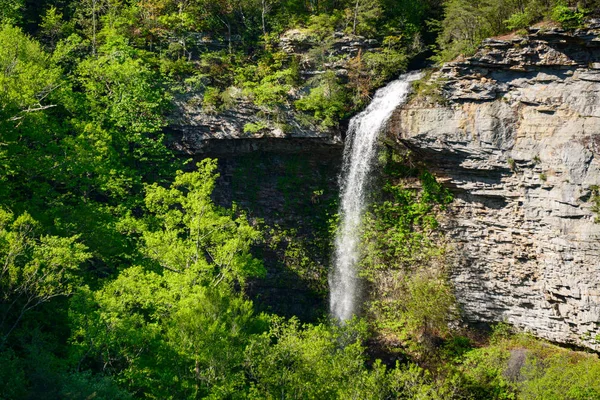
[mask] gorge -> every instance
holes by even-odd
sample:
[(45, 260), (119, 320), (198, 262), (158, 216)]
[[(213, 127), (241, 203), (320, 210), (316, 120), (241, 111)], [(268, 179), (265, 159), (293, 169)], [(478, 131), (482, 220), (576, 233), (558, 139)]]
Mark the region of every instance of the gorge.
[(0, 3), (0, 400), (261, 399), (600, 400), (600, 89), (600, 0), (7, 0)]
[[(537, 336), (557, 342), (598, 349), (595, 338), (599, 332), (600, 308), (598, 280), (600, 225), (595, 223), (594, 207), (600, 175), (598, 160), (598, 90), (600, 86), (596, 65), (600, 60), (600, 51), (597, 28), (592, 25), (589, 29), (570, 34), (556, 27), (550, 30), (532, 29), (526, 36), (486, 40), (475, 57), (447, 64), (425, 80), (425, 89), (413, 95), (405, 105), (397, 107), (387, 125), (387, 136), (400, 144), (417, 159), (424, 162), (455, 195), (455, 201), (443, 217), (442, 226), (450, 250), (451, 278), (466, 319), (472, 322), (508, 322)], [(336, 148), (336, 135), (290, 139), (276, 136), (266, 139), (261, 139), (208, 136), (209, 142), (231, 150), (236, 143), (255, 143), (255, 150), (276, 153), (281, 146), (287, 146), (286, 152), (304, 152), (321, 139), (321, 148)], [(338, 170), (331, 169), (329, 181), (335, 179)], [(213, 131), (223, 129), (215, 125)]]

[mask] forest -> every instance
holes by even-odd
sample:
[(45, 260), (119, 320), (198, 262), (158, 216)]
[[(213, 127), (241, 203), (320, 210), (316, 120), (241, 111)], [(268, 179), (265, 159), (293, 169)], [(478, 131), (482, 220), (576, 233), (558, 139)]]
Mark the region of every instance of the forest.
[[(247, 281), (265, 276), (264, 262), (255, 248), (265, 241), (266, 229), (239, 207), (223, 208), (211, 197), (218, 176), (216, 159), (191, 160), (169, 148), (164, 137), (175, 97), (191, 92), (202, 93), (202, 109), (217, 114), (244, 99), (262, 108), (267, 116), (285, 126), (283, 110), (291, 110), (324, 130), (338, 129), (369, 102), (374, 91), (415, 64), (433, 66), (473, 52), (483, 39), (549, 20), (573, 30), (598, 11), (600, 1), (513, 0), (1, 0), (0, 5), (0, 359), (0, 399), (518, 399), (600, 399), (600, 363), (596, 355), (574, 352), (514, 332), (502, 323), (483, 334), (462, 325), (444, 267), (443, 251), (429, 239), (437, 234), (436, 214), (452, 201), (452, 196), (423, 165), (409, 163), (394, 152), (381, 155), (383, 190), (366, 217), (361, 274), (373, 290), (363, 317), (340, 325), (325, 315), (309, 321), (281, 316), (259, 309), (246, 294)], [(334, 31), (378, 41), (381, 51), (352, 59), (345, 79), (327, 71)], [(312, 57), (324, 73), (306, 80), (299, 72), (299, 61), (279, 48), (279, 36), (294, 28), (321, 44)], [(517, 378), (506, 369), (512, 348), (527, 347), (533, 356)], [(422, 183), (419, 192), (400, 184), (406, 176)], [(334, 216), (326, 229), (336, 229)]]

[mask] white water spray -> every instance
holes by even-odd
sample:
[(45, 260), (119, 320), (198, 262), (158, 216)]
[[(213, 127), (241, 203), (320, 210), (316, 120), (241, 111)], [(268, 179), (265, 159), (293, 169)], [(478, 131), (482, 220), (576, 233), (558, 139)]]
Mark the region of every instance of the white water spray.
[(411, 82), (421, 78), (421, 73), (412, 72), (402, 76), (397, 80), (378, 90), (369, 106), (350, 121), (344, 152), (341, 183), (340, 225), (336, 234), (335, 243), (333, 270), (330, 276), (330, 311), (333, 317), (343, 322), (349, 319), (356, 313), (360, 294), (357, 267), (360, 255), (359, 248), (361, 222), (366, 206), (366, 194), (374, 160), (377, 154), (377, 138), (394, 110), (406, 101), (411, 88)]

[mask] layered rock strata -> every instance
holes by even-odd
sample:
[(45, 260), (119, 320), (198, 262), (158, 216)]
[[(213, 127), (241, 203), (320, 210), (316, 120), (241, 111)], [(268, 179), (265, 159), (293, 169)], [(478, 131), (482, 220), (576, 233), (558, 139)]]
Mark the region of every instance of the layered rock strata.
[(465, 318), (474, 322), (508, 322), (541, 338), (600, 350), (600, 224), (596, 224), (600, 171), (600, 31), (592, 25), (589, 29), (568, 33), (559, 29), (532, 29), (526, 37), (487, 40), (473, 57), (447, 64), (429, 78), (424, 91), (396, 112), (389, 126), (391, 134), (434, 169), (455, 194), (455, 201), (443, 224), (451, 251), (448, 260), (457, 296)]

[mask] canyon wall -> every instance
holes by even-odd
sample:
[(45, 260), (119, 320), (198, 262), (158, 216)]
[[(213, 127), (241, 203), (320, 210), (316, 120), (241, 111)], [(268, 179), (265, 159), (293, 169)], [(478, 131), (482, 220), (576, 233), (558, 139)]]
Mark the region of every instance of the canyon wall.
[(507, 322), (542, 338), (599, 350), (600, 328), (600, 224), (596, 223), (599, 200), (600, 168), (600, 30), (593, 26), (570, 34), (556, 28), (530, 29), (527, 35), (486, 40), (474, 56), (446, 64), (423, 84), (408, 104), (397, 110), (389, 126), (390, 134), (410, 150), (416, 158), (426, 162), (455, 194), (455, 200), (443, 222), (448, 245), (452, 279), (464, 317), (473, 322)]
[[(527, 35), (487, 39), (475, 55), (445, 65), (420, 84), (411, 101), (397, 110), (388, 125), (390, 136), (427, 164), (454, 193), (455, 200), (441, 222), (449, 249), (447, 261), (464, 319), (474, 323), (508, 322), (537, 336), (557, 342), (599, 349), (600, 329), (600, 224), (596, 223), (600, 201), (600, 161), (597, 156), (600, 145), (600, 23), (570, 34), (557, 28), (530, 29)], [(267, 279), (250, 282), (249, 293), (264, 308), (312, 321), (324, 312), (329, 248), (323, 235), (329, 213), (334, 212), (342, 141), (341, 131), (302, 125), (291, 110), (282, 110), (281, 123), (271, 123), (257, 132), (244, 132), (246, 126), (264, 121), (264, 110), (244, 101), (231, 109), (214, 114), (197, 107), (193, 95), (180, 99), (171, 124), (172, 148), (195, 157), (218, 156), (222, 175), (214, 196), (221, 205), (237, 202), (252, 218), (263, 219), (268, 227), (276, 227), (280, 242), (260, 248), (268, 268)], [(340, 37), (340, 50), (350, 54), (370, 45)], [(302, 53), (303, 39), (292, 35), (283, 43), (286, 52)], [(291, 256), (298, 268), (287, 268)], [(306, 76), (314, 74), (307, 62)], [(335, 74), (345, 73), (341, 64)]]

